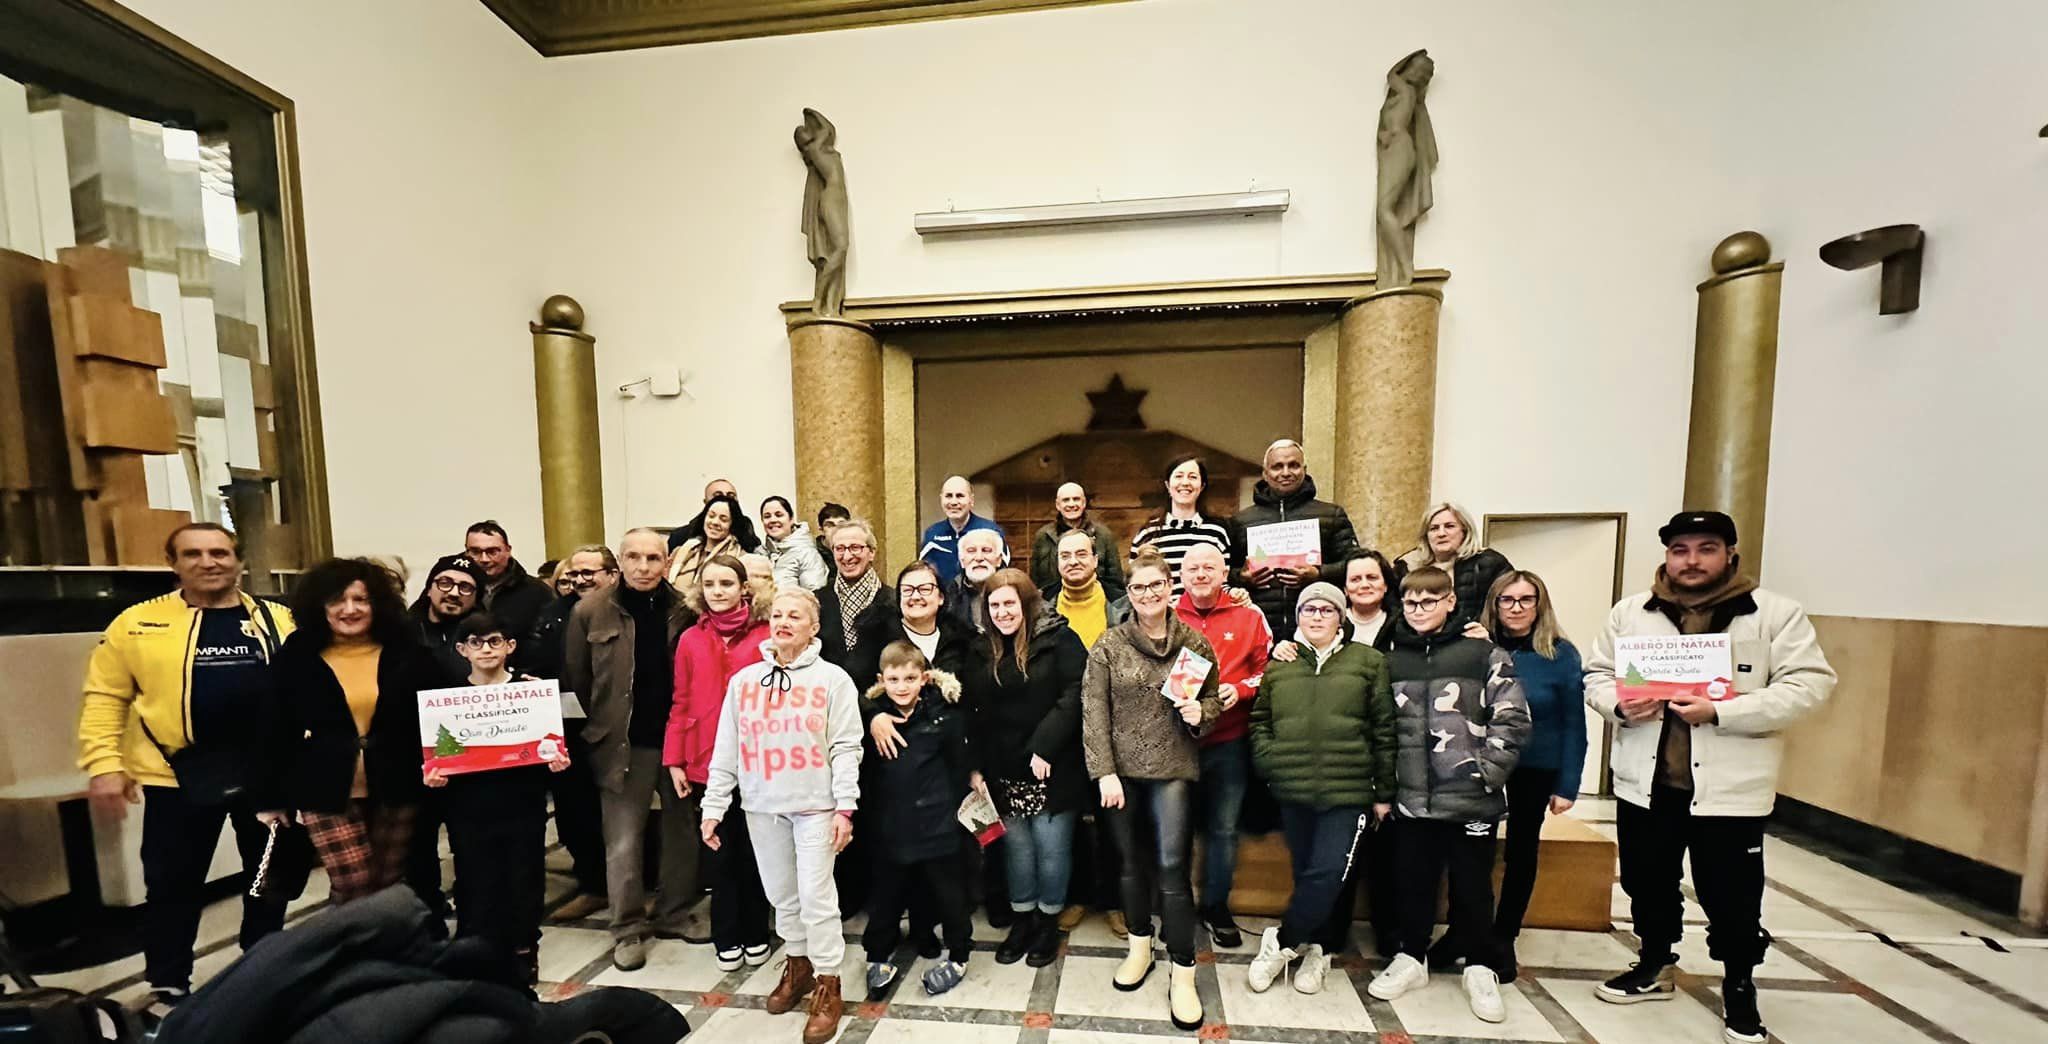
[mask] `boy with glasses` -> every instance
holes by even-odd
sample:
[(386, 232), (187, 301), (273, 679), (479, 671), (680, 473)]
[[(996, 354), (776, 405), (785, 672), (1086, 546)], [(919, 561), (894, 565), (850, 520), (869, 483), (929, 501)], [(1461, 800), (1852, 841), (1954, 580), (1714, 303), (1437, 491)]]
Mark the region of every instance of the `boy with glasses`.
[(1532, 726), (1511, 655), (1483, 638), (1468, 637), (1449, 626), (1458, 605), (1450, 575), (1432, 565), (1409, 572), (1402, 584), (1403, 619), (1393, 635), (1387, 659), (1396, 711), (1396, 907), (1400, 912), (1399, 953), (1368, 987), (1374, 998), (1390, 1001), (1424, 985), (1439, 887), (1448, 866), (1451, 934), (1446, 948), (1467, 960), (1464, 983), (1471, 1011), (1479, 1019), (1497, 1024), (1505, 1019), (1496, 967), (1500, 959), (1491, 928), (1494, 914), (1491, 876), (1498, 823), (1506, 812), (1505, 785)]
[[(450, 776), (435, 767), (423, 771), (425, 785), (440, 790), (455, 867), (455, 903), (458, 916), (457, 936), (481, 936), (517, 962), (528, 984), (538, 981), (537, 952), (545, 893), (545, 839), (547, 812), (548, 772), (563, 772), (570, 764), (567, 751), (557, 748), (547, 763)], [(464, 684), (473, 688), (534, 680), (507, 668), (506, 661), (518, 644), (489, 613), (466, 616), (456, 630), (456, 648), (471, 667)]]

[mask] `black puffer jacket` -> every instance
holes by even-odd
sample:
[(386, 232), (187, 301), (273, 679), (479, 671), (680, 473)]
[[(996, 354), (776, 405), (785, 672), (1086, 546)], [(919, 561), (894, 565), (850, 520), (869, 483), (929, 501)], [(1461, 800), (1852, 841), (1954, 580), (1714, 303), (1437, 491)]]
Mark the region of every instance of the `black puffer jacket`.
[[(1484, 608), (1484, 602), (1494, 582), (1513, 567), (1504, 555), (1490, 548), (1485, 548), (1456, 564), (1452, 577), (1457, 604), (1446, 630), (1452, 633), (1459, 632), (1468, 624), (1479, 620)], [(1385, 601), (1386, 610), (1397, 618), (1401, 617), (1401, 586), (1410, 569), (1405, 556), (1394, 562), (1394, 575), (1390, 581)]]
[(537, 1004), (514, 965), (489, 943), (472, 936), (444, 942), (435, 932), (426, 906), (402, 884), (335, 909), (289, 930), (269, 935), (176, 1008), (157, 1031), (156, 1044), (564, 1044), (598, 1038), (618, 1044), (675, 1044), (689, 1032), (688, 1020), (669, 1003), (635, 988), (607, 987), (584, 991), (567, 1002)]
[[(962, 686), (946, 671), (933, 670), (909, 719), (895, 726), (906, 743), (894, 758), (883, 758), (867, 736), (861, 767), (861, 806), (876, 837), (869, 843), (877, 856), (899, 866), (958, 853), (963, 828), (956, 816), (967, 793), (974, 760), (969, 738), (970, 714), (960, 703)], [(896, 711), (879, 681), (862, 698), (864, 717)]]
[(505, 633), (516, 638), (530, 634), (543, 612), (558, 598), (550, 584), (529, 574), (523, 565), (513, 558), (508, 564), (506, 573), (498, 585), (479, 591), (479, 603), (505, 629)]
[(1483, 639), (1461, 637), (1450, 623), (1430, 636), (1418, 636), (1405, 622), (1397, 623), (1387, 663), (1392, 682), (1396, 719), (1396, 811), (1406, 817), (1465, 822), (1498, 820), (1506, 811), (1504, 787), (1533, 725), (1516, 673), (1512, 654)]
[(1058, 813), (1081, 807), (1092, 794), (1081, 745), (1081, 688), (1089, 653), (1064, 619), (1048, 609), (1041, 613), (1026, 654), (1027, 675), (1019, 672), (1012, 658), (1006, 656), (992, 669), (990, 648), (985, 638), (974, 643), (974, 655), (964, 676), (968, 703), (974, 714), (974, 738), (980, 765), (999, 810), (1010, 815), (1000, 780), (1032, 781), (1030, 761), (1035, 754), (1053, 766), (1047, 781), (1047, 813)]
[[(1253, 504), (1239, 511), (1234, 522), (1247, 533), (1254, 526), (1313, 518), (1318, 522), (1322, 560), (1318, 579), (1343, 587), (1346, 558), (1359, 549), (1354, 527), (1346, 512), (1336, 504), (1316, 499), (1317, 488), (1313, 479), (1307, 476), (1295, 492), (1284, 497), (1273, 492), (1262, 478), (1254, 487)], [(1295, 632), (1294, 609), (1302, 585), (1289, 580), (1251, 589), (1254, 603), (1266, 617), (1273, 635), (1289, 636)], [(1245, 585), (1241, 570), (1232, 582)]]
[(377, 671), (378, 700), (367, 735), (359, 734), (340, 683), (307, 632), (296, 632), (280, 647), (270, 670), (277, 710), (270, 739), (265, 742), (254, 797), (259, 808), (341, 813), (348, 805), (359, 750), (364, 764), (369, 802), (381, 805), (416, 804), (422, 792), (422, 761), (417, 692), (449, 685), (425, 649), (409, 645), (386, 644), (380, 652)]
[(564, 642), (569, 618), (580, 597), (573, 593), (558, 598), (544, 609), (528, 634), (519, 638), (519, 645), (513, 657), (515, 667), (537, 678), (558, 679), (562, 676), (564, 661)]

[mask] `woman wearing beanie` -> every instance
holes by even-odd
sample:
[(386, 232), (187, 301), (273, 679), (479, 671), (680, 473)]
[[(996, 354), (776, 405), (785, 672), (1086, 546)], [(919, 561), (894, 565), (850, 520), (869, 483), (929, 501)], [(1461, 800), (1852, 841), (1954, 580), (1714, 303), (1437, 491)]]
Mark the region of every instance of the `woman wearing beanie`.
[[(1084, 749), (1087, 771), (1098, 783), (1100, 799), (1123, 857), (1122, 896), (1129, 934), (1129, 954), (1116, 970), (1113, 984), (1122, 991), (1138, 990), (1152, 969), (1154, 887), (1161, 897), (1163, 928), (1172, 965), (1169, 992), (1169, 1017), (1183, 1031), (1201, 1027), (1204, 1012), (1195, 984), (1195, 913), (1189, 867), (1192, 818), (1191, 786), (1199, 775), (1199, 738), (1213, 726), (1221, 711), (1214, 652), (1205, 639), (1172, 613), (1172, 573), (1165, 559), (1155, 550), (1140, 547), (1127, 572), (1132, 618), (1104, 632), (1089, 652), (1083, 685)], [(1200, 683), (1194, 694), (1170, 698), (1167, 684), (1176, 667), (1199, 669)]]
[(740, 670), (728, 686), (711, 757), (703, 803), (702, 837), (707, 848), (721, 850), (720, 824), (739, 793), (763, 889), (776, 911), (776, 928), (788, 955), (780, 980), (765, 1002), (769, 1014), (787, 1013), (808, 994), (810, 1002), (802, 1037), (805, 1044), (823, 1044), (837, 1033), (844, 1008), (838, 971), (845, 957), (839, 903), (833, 872), (837, 855), (851, 840), (859, 790), (861, 727), (854, 685), (842, 669), (821, 658), (817, 598), (807, 590), (777, 592), (768, 617), (769, 639), (760, 646), (763, 661)]
[(973, 742), (988, 789), (1003, 818), (1008, 897), (1015, 916), (1009, 934), (996, 951), (997, 962), (1009, 964), (1027, 956), (1032, 967), (1048, 966), (1058, 954), (1061, 936), (1057, 919), (1065, 906), (1072, 867), (1072, 838), (1079, 811), (1090, 795), (1080, 743), (1081, 687), (1089, 652), (1060, 615), (1047, 609), (1026, 572), (1006, 568), (994, 574), (985, 584), (976, 615), (989, 622), (989, 632), (975, 640), (964, 684), (973, 716)]
[(1546, 584), (1533, 572), (1512, 569), (1493, 584), (1481, 621), (1497, 646), (1512, 653), (1532, 721), (1532, 730), (1507, 781), (1508, 812), (1505, 863), (1494, 923), (1499, 950), (1499, 981), (1512, 982), (1519, 972), (1513, 947), (1535, 883), (1541, 830), (1546, 814), (1563, 814), (1575, 804), (1588, 745), (1581, 656), (1559, 629)]
[[(679, 637), (675, 653), (674, 702), (665, 735), (663, 755), (677, 797), (684, 800), (705, 788), (727, 687), (738, 672), (761, 661), (763, 644), (768, 640), (768, 600), (754, 598), (747, 570), (738, 559), (722, 555), (713, 558), (700, 572), (699, 592), (691, 607), (699, 620)], [(727, 816), (720, 834), (722, 848), (707, 855), (711, 893), (711, 935), (719, 968), (723, 971), (764, 964), (769, 954), (769, 908), (755, 863), (744, 816)]]
[(780, 496), (771, 496), (760, 503), (759, 512), (765, 537), (761, 549), (773, 563), (773, 577), (780, 587), (793, 589), (799, 587), (814, 591), (824, 586), (831, 576), (826, 563), (806, 524), (796, 518), (791, 502)]
[(1331, 584), (1320, 582), (1307, 586), (1296, 599), (1295, 658), (1269, 663), (1251, 713), (1250, 734), (1254, 765), (1267, 780), (1280, 806), (1281, 821), (1293, 868), (1293, 890), (1281, 925), (1267, 929), (1248, 971), (1250, 989), (1264, 993), (1298, 956), (1301, 964), (1292, 981), (1300, 993), (1318, 993), (1328, 969), (1328, 955), (1314, 939), (1328, 919), (1354, 866), (1352, 860), (1366, 831), (1389, 814), (1394, 790), (1395, 708), (1384, 656), (1366, 644), (1345, 641), (1346, 596)]

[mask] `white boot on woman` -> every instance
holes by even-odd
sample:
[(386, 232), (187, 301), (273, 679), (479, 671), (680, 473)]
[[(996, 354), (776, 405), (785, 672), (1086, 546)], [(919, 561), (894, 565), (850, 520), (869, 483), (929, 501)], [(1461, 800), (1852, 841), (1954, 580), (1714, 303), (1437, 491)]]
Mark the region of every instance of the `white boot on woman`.
[(1128, 936), (1128, 954), (1115, 973), (1113, 983), (1116, 989), (1127, 992), (1134, 991), (1140, 988), (1152, 969), (1153, 963), (1152, 936), (1133, 933)]
[(1192, 965), (1181, 965), (1176, 963), (1171, 966), (1169, 984), (1169, 1006), (1171, 1019), (1175, 1026), (1184, 1031), (1198, 1030), (1203, 1025), (1203, 1009), (1196, 983), (1196, 967)]

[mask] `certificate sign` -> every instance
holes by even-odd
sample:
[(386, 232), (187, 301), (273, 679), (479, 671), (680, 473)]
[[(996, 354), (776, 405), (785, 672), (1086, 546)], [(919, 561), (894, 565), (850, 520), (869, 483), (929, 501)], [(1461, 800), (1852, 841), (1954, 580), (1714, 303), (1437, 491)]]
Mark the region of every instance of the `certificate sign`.
[(1161, 687), (1162, 693), (1176, 706), (1198, 697), (1203, 684), (1213, 665), (1210, 660), (1184, 647), (1180, 651)]
[(1319, 524), (1314, 518), (1251, 526), (1246, 529), (1247, 559), (1250, 566), (1294, 569), (1304, 566), (1322, 566), (1322, 558)]
[(1668, 700), (1681, 694), (1693, 694), (1717, 701), (1734, 697), (1731, 636), (1723, 634), (1618, 637), (1614, 648), (1618, 699), (1626, 701), (1653, 699)]
[(418, 694), (423, 766), (452, 775), (544, 763), (560, 756), (564, 748), (563, 702), (556, 680), (529, 680), (490, 685), (424, 690)]

